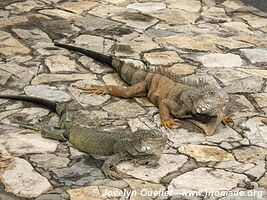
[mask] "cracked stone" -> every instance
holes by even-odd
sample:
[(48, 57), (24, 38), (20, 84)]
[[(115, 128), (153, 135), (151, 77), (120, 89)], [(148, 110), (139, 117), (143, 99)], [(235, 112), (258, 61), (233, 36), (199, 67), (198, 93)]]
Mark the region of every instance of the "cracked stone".
[(233, 189), (232, 192), (236, 192), (241, 194), (242, 191), (242, 196), (240, 195), (227, 196), (219, 198), (218, 200), (258, 200), (263, 199), (267, 197), (267, 191), (262, 188), (257, 188), (252, 190), (250, 189), (243, 190), (245, 189), (235, 188), (237, 189)]
[(242, 80), (242, 79), (250, 77), (251, 75), (246, 73), (237, 71), (233, 69), (229, 69), (221, 68), (223, 69), (218, 69), (210, 70), (208, 73), (214, 76), (218, 79), (225, 85), (230, 85), (231, 83), (232, 82)]
[(159, 20), (156, 19), (150, 16), (141, 14), (139, 13), (124, 13), (119, 15), (111, 18), (114, 20), (119, 21), (125, 23), (126, 23), (126, 25), (142, 31), (152, 26), (158, 22)]
[(113, 40), (105, 39), (103, 37), (88, 35), (81, 35), (74, 39), (76, 45), (82, 46), (86, 48), (90, 47), (90, 51), (91, 50), (102, 53), (109, 53), (109, 51), (114, 43), (114, 41)]
[(222, 5), (230, 9), (231, 9), (237, 10), (243, 8), (244, 6), (243, 2), (237, 1), (227, 0), (223, 2)]
[[(253, 146), (249, 146), (247, 147), (243, 147), (236, 149), (233, 150), (234, 155), (238, 161), (245, 163), (254, 163), (258, 161), (264, 160), (267, 154), (267, 150), (261, 147)], [(251, 156), (252, 155), (254, 156)]]
[(150, 128), (144, 123), (139, 119), (137, 117), (136, 119), (132, 119), (128, 121), (128, 123), (130, 127), (132, 132), (134, 132), (138, 130), (150, 130)]
[(103, 64), (100, 64), (94, 61), (93, 59), (86, 56), (83, 56), (79, 58), (79, 63), (80, 61), (83, 65), (85, 67), (89, 69), (93, 72), (98, 74), (109, 73), (107, 72), (112, 72), (113, 70), (112, 68)]
[[(36, 133), (29, 130), (24, 130), (21, 132), (14, 132), (4, 136), (6, 137), (3, 139), (6, 141), (5, 145), (9, 152), (16, 155), (34, 154), (41, 153), (51, 153), (55, 152), (56, 149), (59, 142), (57, 141), (44, 138), (39, 134)], [(0, 140), (3, 140), (2, 136), (1, 138), (0, 136)]]
[(100, 6), (98, 6), (89, 11), (88, 13), (92, 14), (99, 17), (106, 18), (118, 15), (119, 14), (127, 11), (127, 9), (123, 7), (120, 7), (112, 5), (103, 5), (103, 4)]
[(242, 93), (246, 92), (249, 93), (253, 93), (261, 91), (261, 89), (263, 85), (264, 81), (263, 78), (255, 76), (252, 76), (244, 79), (233, 81), (226, 84), (228, 85), (224, 88), (224, 92), (225, 91), (229, 93)]
[(264, 49), (259, 48), (255, 49), (241, 49), (240, 51), (249, 59), (251, 63), (255, 64), (260, 63), (267, 63), (267, 49)]
[(267, 126), (265, 126), (262, 124), (260, 124), (258, 123), (256, 118), (252, 118), (243, 123), (239, 125), (244, 131), (244, 136), (248, 138), (251, 144), (264, 147), (267, 148)]
[(33, 59), (33, 57), (29, 56), (23, 56), (17, 55), (19, 56), (15, 56), (11, 58), (10, 57), (10, 61), (16, 62), (19, 63), (24, 63)]
[(70, 19), (77, 18), (80, 16), (71, 12), (64, 11), (59, 9), (43, 9), (45, 10), (41, 10), (37, 12), (44, 14), (45, 15), (63, 18), (64, 19)]
[(12, 78), (12, 81), (10, 81), (10, 85), (17, 88), (22, 88), (29, 84), (29, 83), (32, 79), (37, 73), (38, 68), (35, 66), (37, 63), (32, 66), (25, 67), (17, 64), (11, 61), (0, 65), (0, 69), (10, 73), (15, 76), (10, 77)]
[(238, 17), (240, 17), (248, 22), (250, 26), (251, 25), (254, 28), (258, 29), (259, 28), (266, 27), (267, 21), (267, 19), (262, 17), (257, 16), (252, 14), (244, 14), (240, 16)]
[(46, 42), (44, 41), (51, 42), (51, 40), (48, 35), (44, 32), (37, 28), (31, 29), (29, 30), (25, 29), (21, 29), (13, 28), (12, 31), (13, 31), (21, 38), (25, 40), (29, 40), (33, 42), (34, 43), (36, 43), (36, 41), (39, 41)]
[(184, 76), (189, 75), (194, 73), (197, 68), (197, 67), (187, 64), (182, 63), (179, 63), (175, 64), (169, 68), (167, 69), (169, 70), (175, 75), (180, 76)]
[(24, 2), (19, 2), (11, 4), (5, 7), (6, 10), (8, 10), (19, 13), (28, 12), (32, 10), (34, 8), (39, 8), (43, 5), (39, 3), (37, 3), (34, 1), (29, 0)]
[(67, 190), (67, 192), (70, 196), (70, 200), (107, 200), (105, 199), (119, 200), (123, 193), (123, 190), (114, 187), (106, 186), (87, 186), (89, 187), (84, 187), (73, 189), (71, 189)]
[(43, 98), (47, 99), (51, 101), (62, 102), (66, 102), (70, 100), (70, 97), (65, 91), (59, 90), (55, 87), (48, 85), (29, 85), (24, 88), (24, 92), (28, 95), (31, 96), (40, 97), (38, 98)]
[(9, 12), (7, 11), (1, 10), (0, 13), (0, 18), (8, 18), (9, 14)]
[(119, 73), (114, 73), (110, 74), (107, 74), (102, 77), (102, 78), (106, 85), (114, 85), (121, 86), (125, 86), (125, 82), (123, 82), (118, 74)]
[(248, 170), (256, 166), (254, 165), (256, 164), (248, 163), (243, 163), (233, 160), (234, 161), (229, 161), (221, 162), (214, 166), (216, 168), (228, 170), (238, 173), (243, 173)]
[(31, 47), (34, 48), (38, 53), (42, 55), (47, 55), (45, 56), (50, 55), (61, 54), (65, 54), (69, 55), (69, 52), (65, 49), (60, 48), (56, 47), (55, 46), (53, 43), (49, 42), (45, 42), (39, 41), (41, 42), (38, 42)]
[(100, 185), (113, 187), (123, 189), (129, 186), (125, 181), (126, 180), (117, 180), (106, 179), (102, 180), (97, 180), (91, 183), (91, 186), (98, 186)]
[(37, 196), (39, 197), (34, 200), (61, 200), (61, 198), (59, 194), (44, 194), (39, 196)]
[(265, 171), (266, 173), (265, 166), (265, 162), (263, 161), (258, 161), (257, 163), (256, 161), (256, 166), (252, 168), (251, 168), (244, 173), (252, 177), (255, 177), (256, 181), (257, 180), (264, 175)]
[[(75, 19), (75, 23), (77, 26), (81, 26), (85, 29), (89, 31), (97, 30), (99, 29), (101, 30), (113, 27), (116, 27), (122, 24), (108, 19), (105, 19), (97, 17), (91, 15), (87, 15), (84, 17), (82, 17)], [(93, 44), (95, 43), (90, 43)]]
[(192, 171), (183, 174), (172, 180), (169, 186), (168, 187), (168, 191), (172, 193), (173, 194), (178, 193), (185, 190), (188, 191), (194, 190), (195, 191), (207, 191), (211, 192), (212, 191), (214, 192), (224, 190), (230, 190), (236, 187), (240, 182), (249, 181), (249, 180), (246, 175), (241, 174), (233, 173), (225, 171), (220, 169), (204, 168), (201, 167)]
[(159, 48), (159, 45), (152, 40), (152, 38), (144, 36), (141, 36), (137, 38), (129, 41), (123, 41), (117, 45), (115, 47), (115, 55), (118, 56), (126, 56), (130, 58), (140, 59), (140, 53), (143, 52), (158, 48)]
[(267, 107), (267, 103), (266, 101), (267, 97), (267, 93), (257, 93), (255, 94), (251, 94), (252, 96), (256, 101), (261, 108), (266, 107)]
[(227, 23), (223, 23), (222, 26), (232, 29), (232, 30), (241, 31), (245, 33), (252, 34), (254, 34), (254, 32), (249, 30), (248, 28), (249, 26), (243, 22), (225, 22)]
[(89, 80), (95, 77), (96, 76), (88, 73), (86, 74), (79, 74), (75, 73), (77, 74), (41, 74), (33, 78), (32, 82), (30, 82), (34, 85), (42, 84), (47, 83), (51, 83), (67, 81), (73, 81), (89, 79)]
[(267, 79), (267, 70), (261, 69), (263, 70), (256, 68), (247, 68), (245, 69), (241, 68), (237, 68), (238, 71), (240, 71), (250, 74), (261, 77)]
[(12, 25), (22, 23), (28, 22), (29, 20), (30, 19), (26, 16), (14, 16), (16, 17), (1, 18), (0, 21), (0, 27), (3, 27)]
[(1, 70), (0, 71), (0, 85), (4, 86), (12, 74), (8, 72)]
[(67, 167), (68, 164), (70, 160), (68, 158), (62, 157), (57, 156), (53, 154), (37, 154), (35, 155), (31, 155), (30, 158), (31, 161), (37, 163), (37, 166), (44, 169), (45, 170), (49, 170), (59, 168)]
[(52, 189), (52, 185), (49, 183), (47, 179), (36, 172), (34, 170), (30, 163), (29, 164), (26, 160), (19, 158), (15, 158), (15, 166), (9, 169), (6, 169), (2, 175), (2, 181), (4, 184), (7, 192), (11, 192), (16, 195), (22, 197), (30, 198), (39, 196), (41, 194), (51, 189)]
[(63, 55), (52, 55), (54, 56), (50, 56), (45, 59), (45, 63), (46, 65), (49, 69), (51, 73), (64, 72), (75, 72), (77, 67), (78, 67), (75, 61), (70, 59), (70, 58)]
[(137, 10), (144, 13), (149, 13), (157, 11), (157, 10), (166, 9), (166, 5), (165, 3), (157, 2), (147, 2), (143, 3), (137, 3), (129, 4), (125, 7), (127, 8)]
[(160, 10), (149, 15), (151, 15), (165, 22), (170, 25), (185, 24), (191, 24), (195, 22), (200, 16), (200, 13), (187, 11), (183, 10), (175, 9), (168, 9), (163, 10)]
[(169, 0), (168, 3), (169, 3), (168, 8), (180, 9), (183, 10), (194, 12), (198, 12), (200, 10), (201, 6), (201, 4), (199, 0), (190, 0), (190, 2), (189, 4), (187, 0)]
[(224, 141), (227, 142), (234, 142), (239, 141), (243, 139), (240, 134), (233, 129), (227, 126), (219, 125), (217, 129), (215, 134), (211, 136), (207, 136), (206, 139), (207, 141), (215, 143), (220, 143)]
[(173, 144), (171, 145), (176, 148), (181, 146), (181, 145), (190, 143), (193, 144), (198, 144), (205, 140), (205, 139), (204, 135), (199, 133), (189, 132), (187, 130), (183, 129), (179, 129), (175, 131), (173, 130), (169, 130), (171, 131), (167, 132), (168, 138)]
[(13, 114), (18, 112), (20, 110), (11, 110), (9, 111), (4, 111), (0, 113), (0, 120), (3, 120), (9, 116)]
[(176, 171), (183, 166), (183, 164), (187, 162), (187, 157), (183, 155), (162, 154), (160, 159), (158, 163), (160, 164), (157, 167), (153, 168), (149, 168), (145, 166), (141, 166), (135, 167), (133, 163), (127, 162), (120, 163), (117, 167), (117, 169), (123, 173), (125, 173), (134, 177), (135, 178), (155, 183), (159, 183), (161, 179), (162, 178), (168, 174)]
[(193, 158), (197, 160), (195, 161), (202, 162), (207, 162), (214, 161), (218, 162), (225, 161), (233, 160), (235, 159), (232, 154), (231, 154), (224, 150), (218, 147), (216, 147), (205, 145), (186, 144), (179, 147), (178, 150), (180, 153), (188, 155)]
[(173, 45), (178, 48), (182, 49), (186, 49), (202, 51), (220, 52), (220, 51), (216, 46), (216, 45), (220, 45), (230, 49), (236, 49), (248, 47), (252, 47), (255, 45), (235, 40), (231, 38), (225, 38), (217, 36), (210, 34), (200, 34), (202, 35), (192, 36), (179, 36), (161, 37), (155, 38), (155, 42), (165, 45)]
[(184, 60), (174, 51), (164, 51), (162, 52), (158, 52), (146, 53), (144, 54), (144, 58), (152, 65), (169, 65), (177, 62), (181, 62)]
[(12, 37), (11, 36), (9, 33), (2, 31), (0, 31), (0, 42), (1, 46), (0, 50), (0, 54), (2, 54), (8, 57), (10, 57), (14, 56), (18, 54), (28, 54), (30, 51), (30, 49), (29, 49), (20, 43), (19, 41)]
[(258, 182), (260, 186), (265, 188), (267, 191), (267, 171), (262, 178), (261, 176), (261, 178)]
[(47, 115), (50, 111), (48, 109), (37, 107), (31, 107), (29, 108), (24, 108), (15, 114), (10, 117), (15, 117), (15, 120), (20, 117), (24, 118), (23, 119), (23, 121), (29, 122), (35, 124), (33, 123), (38, 123), (38, 120)]
[[(125, 180), (129, 185), (131, 188), (131, 190), (136, 192), (137, 193), (132, 193), (130, 197), (131, 200), (150, 200), (154, 199), (158, 196), (159, 197), (161, 197), (160, 192), (162, 193), (165, 191), (165, 187), (163, 185), (159, 184), (150, 183), (146, 181), (131, 179), (125, 179)], [(157, 192), (150, 193), (150, 191), (155, 191)], [(145, 192), (146, 191), (148, 192)]]
[(231, 18), (227, 16), (224, 9), (222, 8), (216, 7), (212, 7), (208, 9), (203, 9), (202, 13), (201, 14), (203, 18), (204, 16), (204, 20), (207, 22), (218, 22), (216, 23), (220, 22), (231, 21)]
[(71, 12), (73, 12), (80, 15), (81, 14), (85, 11), (89, 10), (93, 8), (99, 4), (97, 2), (85, 1), (80, 1), (78, 2), (65, 2), (61, 4), (60, 4), (56, 7), (61, 8), (63, 8), (61, 9), (67, 10)]
[(127, 118), (135, 117), (146, 114), (146, 112), (142, 107), (135, 103), (130, 102), (127, 100), (120, 100), (120, 101), (112, 103), (109, 104), (103, 107), (104, 110), (110, 113), (117, 115), (121, 117), (129, 117)]
[(101, 167), (101, 161), (96, 160), (91, 157), (87, 157), (89, 158), (85, 158), (78, 162), (67, 168), (55, 169), (51, 170), (57, 175), (59, 181), (69, 186), (74, 185), (82, 186), (88, 183), (98, 179), (102, 179), (105, 177), (104, 176), (99, 168)]
[(204, 66), (209, 68), (224, 67), (230, 67), (228, 68), (234, 67), (238, 67), (242, 65), (242, 60), (240, 57), (240, 56), (234, 54), (228, 53), (226, 54), (215, 53), (211, 54), (208, 54), (197, 57), (197, 58)]

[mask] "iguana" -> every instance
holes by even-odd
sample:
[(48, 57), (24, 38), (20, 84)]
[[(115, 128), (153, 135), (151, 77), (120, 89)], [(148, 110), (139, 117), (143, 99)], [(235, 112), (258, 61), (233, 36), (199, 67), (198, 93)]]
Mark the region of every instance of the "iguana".
[[(70, 120), (65, 104), (55, 102), (40, 98), (23, 95), (0, 95), (0, 98), (7, 99), (25, 101), (42, 105), (54, 111), (60, 116), (60, 130), (44, 124), (40, 129), (43, 137), (58, 140), (67, 140), (78, 149), (91, 155), (110, 156), (103, 164), (101, 169), (106, 176), (112, 179), (116, 179), (121, 178), (121, 174), (115, 171), (115, 167), (120, 161), (132, 159), (139, 164), (144, 164), (150, 166), (154, 166), (156, 165), (161, 153), (165, 146), (167, 141), (167, 136), (163, 132), (147, 130), (139, 130), (135, 132), (122, 132), (112, 133), (96, 130), (98, 129), (87, 127), (83, 127), (78, 124), (76, 124)], [(29, 128), (34, 128), (31, 126), (23, 125)]]
[(225, 124), (232, 122), (231, 118), (224, 116), (224, 109), (229, 100), (228, 95), (220, 90), (207, 84), (203, 85), (191, 84), (181, 81), (181, 79), (177, 80), (167, 73), (159, 72), (145, 70), (144, 64), (142, 61), (126, 59), (120, 59), (115, 57), (109, 56), (90, 50), (78, 47), (55, 42), (55, 46), (61, 47), (70, 50), (81, 53), (114, 68), (123, 80), (130, 85), (129, 87), (115, 86), (111, 85), (103, 86), (98, 86), (94, 85), (87, 88), (75, 86), (87, 93), (108, 94), (118, 97), (129, 98), (131, 97), (146, 96), (159, 110), (161, 125), (168, 128), (181, 127), (177, 119), (188, 119), (203, 130), (206, 135), (213, 135), (218, 125), (222, 122)]

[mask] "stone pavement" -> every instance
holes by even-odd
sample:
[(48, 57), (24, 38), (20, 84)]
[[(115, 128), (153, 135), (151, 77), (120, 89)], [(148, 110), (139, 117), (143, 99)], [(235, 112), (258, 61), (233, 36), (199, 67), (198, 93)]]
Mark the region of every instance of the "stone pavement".
[[(52, 125), (57, 125), (58, 119), (56, 115), (43, 108), (20, 102), (0, 100), (0, 199), (25, 199), (52, 200), (69, 199), (73, 200), (104, 199), (117, 199), (146, 200), (150, 199), (229, 200), (251, 200), (266, 199), (267, 181), (266, 161), (267, 147), (267, 85), (267, 14), (244, 4), (237, 0), (111, 0), (78, 0), (74, 1), (54, 0), (0, 0), (0, 77), (1, 93), (15, 94), (24, 93), (61, 102), (68, 102), (73, 118), (81, 124), (111, 131), (117, 131), (129, 128), (133, 131), (139, 129), (160, 129), (168, 134), (169, 141), (157, 168), (136, 167), (130, 162), (121, 163), (117, 168), (134, 178), (114, 181), (105, 178), (99, 168), (103, 162), (78, 151), (67, 143), (44, 139), (36, 132), (20, 128), (17, 122), (35, 123), (39, 120), (46, 121)], [(84, 56), (52, 46), (55, 39), (67, 43), (72, 42), (77, 45), (101, 52), (123, 57), (141, 59), (149, 63), (151, 68), (163, 66), (178, 74), (194, 79), (201, 77), (211, 84), (223, 88), (231, 94), (231, 101), (226, 112), (233, 117), (235, 123), (233, 127), (220, 126), (214, 135), (207, 137), (196, 129), (167, 130), (159, 127), (159, 119), (158, 110), (144, 98), (121, 99), (108, 96), (82, 94), (70, 85), (110, 84), (125, 85), (112, 69)]]

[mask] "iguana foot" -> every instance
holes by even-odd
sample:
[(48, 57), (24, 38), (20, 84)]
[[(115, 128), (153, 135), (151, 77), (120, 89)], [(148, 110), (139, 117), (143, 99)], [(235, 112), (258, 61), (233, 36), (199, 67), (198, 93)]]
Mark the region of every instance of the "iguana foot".
[(104, 86), (102, 86), (92, 85), (92, 86), (87, 88), (85, 87), (81, 87), (74, 85), (72, 86), (75, 88), (77, 88), (84, 91), (83, 93), (87, 93), (91, 94), (93, 93), (95, 94), (99, 94), (103, 95), (108, 94), (110, 93), (108, 88)]
[(180, 124), (178, 119), (169, 119), (165, 120), (162, 120), (161, 122), (161, 126), (164, 126), (166, 128), (181, 128), (181, 124)]
[(225, 117), (222, 119), (222, 123), (225, 127), (226, 125), (233, 126), (234, 124), (234, 122), (232, 118), (230, 117)]
[(112, 168), (111, 166), (107, 166), (103, 165), (101, 169), (105, 176), (108, 178), (113, 179), (111, 180), (121, 179), (123, 178), (122, 174), (119, 173), (114, 170), (116, 169), (110, 169)]

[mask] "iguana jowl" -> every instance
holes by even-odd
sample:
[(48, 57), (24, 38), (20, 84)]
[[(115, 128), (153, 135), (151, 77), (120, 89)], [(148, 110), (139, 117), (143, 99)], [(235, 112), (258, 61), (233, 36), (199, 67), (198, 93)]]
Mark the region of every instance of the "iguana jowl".
[(222, 122), (225, 124), (229, 122), (230, 118), (224, 118), (224, 108), (228, 101), (228, 94), (223, 94), (220, 90), (208, 85), (194, 85), (175, 80), (164, 73), (152, 72), (136, 67), (136, 65), (143, 66), (145, 65), (140, 61), (114, 58), (112, 56), (108, 56), (89, 50), (69, 45), (59, 43), (55, 43), (55, 46), (61, 47), (81, 53), (103, 63), (107, 64), (115, 69), (123, 80), (131, 86), (125, 87), (109, 85), (105, 86), (92, 86), (88, 88), (78, 87), (87, 93), (108, 94), (119, 97), (127, 98), (141, 96), (146, 96), (154, 105), (158, 107), (162, 126), (169, 128), (180, 127), (178, 119), (188, 119), (203, 130), (205, 134), (212, 135), (215, 131), (218, 125)]
[[(115, 171), (115, 167), (120, 161), (132, 159), (138, 163), (151, 166), (155, 166), (167, 142), (167, 135), (161, 132), (155, 131), (139, 130), (134, 133), (125, 131), (121, 132), (110, 133), (98, 130), (94, 128), (84, 127), (74, 123), (69, 119), (67, 110), (64, 104), (57, 103), (44, 99), (22, 95), (0, 95), (0, 98), (32, 102), (49, 108), (57, 113), (60, 117), (60, 129), (56, 129), (47, 125), (43, 125), (40, 129), (42, 137), (59, 140), (67, 140), (78, 149), (91, 155), (110, 156), (103, 164), (101, 169), (106, 176), (113, 179), (121, 178), (121, 174)], [(25, 126), (28, 127), (32, 126)]]

